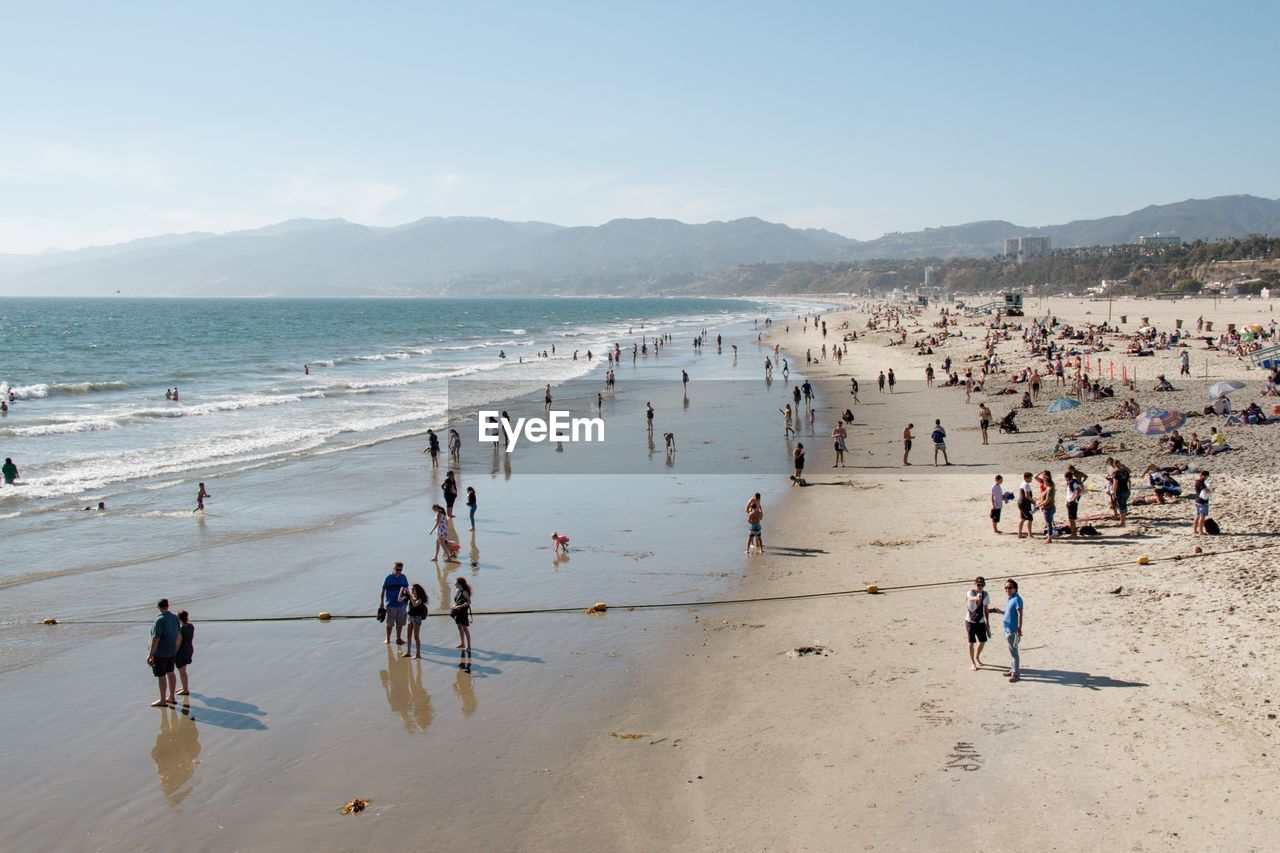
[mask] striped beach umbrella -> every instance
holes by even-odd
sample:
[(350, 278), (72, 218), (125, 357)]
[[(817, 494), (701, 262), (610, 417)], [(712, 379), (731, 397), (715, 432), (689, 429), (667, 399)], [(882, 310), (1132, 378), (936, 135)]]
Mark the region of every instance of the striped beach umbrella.
[(1235, 380), (1226, 380), (1215, 383), (1209, 387), (1207, 396), (1211, 399), (1215, 399), (1219, 396), (1228, 395), (1234, 391), (1245, 388), (1245, 383)]
[(1133, 427), (1136, 432), (1145, 435), (1159, 435), (1166, 434), (1179, 427), (1186, 421), (1186, 415), (1180, 411), (1151, 408), (1136, 419)]
[(1069, 398), (1059, 398), (1050, 403), (1048, 410), (1049, 413), (1057, 413), (1070, 410), (1079, 407), (1081, 403), (1075, 399)]

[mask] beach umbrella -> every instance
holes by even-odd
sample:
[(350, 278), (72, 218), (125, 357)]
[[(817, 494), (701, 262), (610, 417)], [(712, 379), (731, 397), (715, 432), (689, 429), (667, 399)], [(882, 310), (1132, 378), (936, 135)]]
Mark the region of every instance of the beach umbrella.
[(1059, 398), (1050, 403), (1048, 410), (1049, 413), (1057, 413), (1070, 410), (1079, 407), (1081, 403), (1075, 399), (1069, 398)]
[(1245, 388), (1245, 384), (1239, 381), (1233, 380), (1226, 380), (1212, 384), (1208, 390), (1208, 397), (1214, 399), (1222, 395), (1228, 395), (1234, 391)]
[(1180, 411), (1151, 408), (1134, 421), (1134, 431), (1144, 435), (1159, 435), (1166, 434), (1182, 425), (1186, 420), (1186, 415)]

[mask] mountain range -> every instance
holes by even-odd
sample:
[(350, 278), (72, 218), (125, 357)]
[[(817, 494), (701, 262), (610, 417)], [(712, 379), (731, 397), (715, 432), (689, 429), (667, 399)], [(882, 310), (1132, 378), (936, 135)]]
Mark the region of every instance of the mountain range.
[(989, 257), (1000, 252), (1006, 237), (1033, 234), (1050, 236), (1054, 248), (1135, 243), (1141, 235), (1173, 231), (1186, 240), (1244, 237), (1254, 233), (1280, 235), (1280, 200), (1238, 195), (1152, 206), (1123, 215), (1032, 228), (998, 220), (890, 234), (862, 242), (819, 229), (798, 229), (754, 218), (697, 224), (661, 219), (617, 219), (598, 226), (564, 227), (547, 223), (464, 217), (432, 217), (393, 227), (366, 226), (342, 220), (292, 220), (257, 229), (217, 234), (205, 232), (162, 235), (110, 246), (24, 255), (0, 255), (0, 295), (87, 296), (382, 296), (435, 295), (638, 294), (679, 292), (705, 276), (739, 265), (801, 261)]

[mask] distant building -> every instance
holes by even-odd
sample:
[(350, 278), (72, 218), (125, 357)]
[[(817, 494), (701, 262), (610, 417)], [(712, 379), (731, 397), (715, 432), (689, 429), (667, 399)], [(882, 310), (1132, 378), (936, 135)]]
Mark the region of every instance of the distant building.
[(1050, 238), (1046, 236), (1023, 236), (1006, 238), (1004, 242), (1004, 256), (1014, 258), (1020, 263), (1028, 258), (1043, 256), (1049, 254), (1051, 247)]
[(1154, 235), (1140, 236), (1139, 241), (1141, 246), (1162, 247), (1176, 247), (1180, 246), (1182, 241), (1178, 234), (1170, 232), (1156, 232)]
[(941, 270), (931, 266), (926, 266), (924, 273), (924, 286), (928, 288), (940, 287), (942, 279)]

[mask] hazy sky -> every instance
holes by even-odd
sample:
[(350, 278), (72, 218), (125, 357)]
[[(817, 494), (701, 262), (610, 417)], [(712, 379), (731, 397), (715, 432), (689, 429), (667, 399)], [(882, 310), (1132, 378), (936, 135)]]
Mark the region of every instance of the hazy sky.
[(1235, 193), (1280, 197), (1280, 64), (1276, 60), (1278, 3), (1002, 3), (597, 2), (224, 3), (5, 3), (0, 41), (0, 252), (83, 246), (166, 232), (254, 227), (293, 217), (342, 217), (369, 224), (396, 224), (429, 215), (480, 215), (581, 225), (647, 215), (701, 221), (753, 216), (868, 238), (887, 232), (999, 217), (1030, 226), (1125, 212), (1148, 204)]

